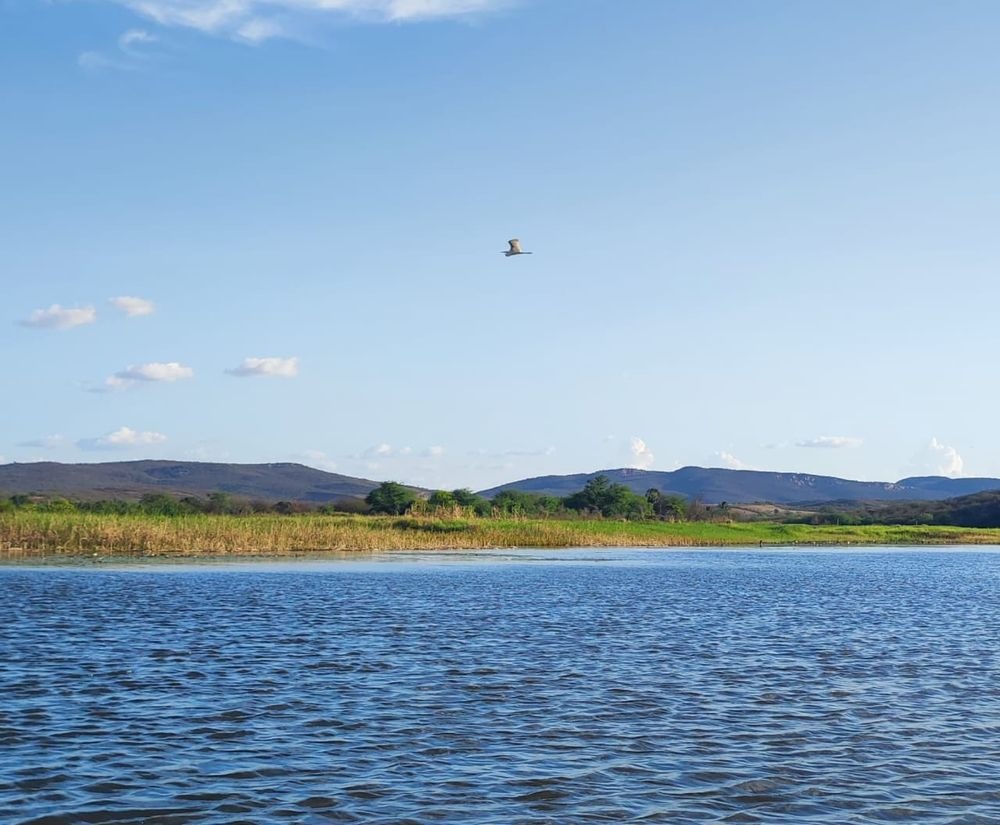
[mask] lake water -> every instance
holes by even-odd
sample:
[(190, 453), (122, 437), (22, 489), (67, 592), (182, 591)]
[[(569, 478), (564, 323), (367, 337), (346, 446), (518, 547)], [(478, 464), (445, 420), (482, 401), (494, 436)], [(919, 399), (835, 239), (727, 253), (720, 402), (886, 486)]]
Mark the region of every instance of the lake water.
[(0, 821), (7, 823), (403, 823), (1000, 822), (1000, 551), (579, 551), (412, 555), (317, 563), (67, 568), (0, 568)]

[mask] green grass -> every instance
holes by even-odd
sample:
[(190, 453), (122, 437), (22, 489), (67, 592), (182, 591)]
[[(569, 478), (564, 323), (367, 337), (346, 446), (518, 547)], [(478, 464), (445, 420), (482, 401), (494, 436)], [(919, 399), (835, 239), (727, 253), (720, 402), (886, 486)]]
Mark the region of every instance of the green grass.
[(620, 546), (653, 547), (716, 546), (1000, 544), (1000, 529), (975, 529), (921, 526), (817, 526), (773, 523), (653, 522), (620, 522), (608, 520), (519, 519), (347, 516), (281, 515), (152, 517), (16, 511), (0, 514), (0, 559), (26, 559), (56, 555), (83, 556), (164, 556), (287, 555), (331, 551), (423, 550), (528, 547)]

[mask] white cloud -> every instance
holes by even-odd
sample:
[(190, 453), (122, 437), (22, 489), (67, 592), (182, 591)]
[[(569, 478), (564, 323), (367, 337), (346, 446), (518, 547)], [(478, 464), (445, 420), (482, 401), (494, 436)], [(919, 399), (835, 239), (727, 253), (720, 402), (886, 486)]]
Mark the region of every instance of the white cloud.
[(248, 357), (237, 367), (225, 370), (228, 374), (240, 377), (262, 376), (287, 378), (296, 376), (298, 372), (299, 359), (295, 357), (288, 358), (272, 357)]
[(440, 458), (445, 454), (445, 450), (443, 446), (437, 445), (427, 447), (421, 454), (424, 458)]
[(28, 440), (20, 443), (19, 446), (46, 449), (54, 449), (64, 444), (66, 439), (61, 435), (56, 434), (41, 438)]
[(127, 389), (143, 383), (169, 383), (193, 377), (194, 373), (192, 368), (184, 366), (177, 362), (153, 362), (148, 364), (138, 365), (132, 365), (108, 377), (101, 386), (87, 388), (88, 392), (105, 393)]
[(67, 329), (92, 323), (96, 320), (96, 310), (92, 307), (65, 308), (57, 304), (53, 304), (47, 309), (39, 309), (34, 311), (29, 318), (20, 322), (24, 326), (51, 329)]
[(819, 436), (814, 438), (796, 442), (796, 447), (833, 449), (846, 448), (853, 448), (860, 447), (864, 441), (860, 438), (845, 436)]
[(755, 468), (747, 464), (729, 452), (721, 451), (713, 454), (715, 459), (722, 464), (723, 467), (735, 470), (751, 470)]
[(153, 302), (142, 298), (130, 296), (119, 296), (109, 300), (112, 305), (130, 317), (144, 316), (152, 314), (155, 309)]
[(105, 450), (128, 449), (144, 446), (150, 446), (160, 444), (166, 441), (167, 437), (161, 433), (148, 431), (137, 431), (123, 425), (118, 430), (96, 438), (82, 439), (76, 443), (78, 447), (85, 450)]
[(290, 33), (285, 21), (299, 19), (314, 24), (320, 14), (335, 19), (347, 17), (372, 22), (400, 22), (452, 17), (456, 18), (494, 10), (510, 4), (512, 0), (111, 0), (163, 26), (187, 28), (254, 44)]
[(937, 475), (952, 477), (958, 477), (963, 475), (964, 467), (964, 460), (955, 447), (941, 443), (936, 437), (932, 437), (929, 443), (916, 457), (915, 464), (917, 471)]
[(631, 457), (631, 462), (628, 466), (637, 469), (650, 469), (653, 465), (655, 461), (655, 457), (645, 442), (639, 437), (634, 436), (630, 438), (629, 450)]
[(182, 365), (177, 362), (153, 362), (137, 366), (131, 366), (115, 374), (115, 377), (124, 381), (167, 382), (172, 382), (193, 377), (193, 369)]

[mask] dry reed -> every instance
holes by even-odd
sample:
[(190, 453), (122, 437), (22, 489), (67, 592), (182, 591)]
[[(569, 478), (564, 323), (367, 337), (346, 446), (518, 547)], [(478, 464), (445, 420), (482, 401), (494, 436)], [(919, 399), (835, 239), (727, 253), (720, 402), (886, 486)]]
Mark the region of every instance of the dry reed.
[(867, 545), (960, 544), (1000, 544), (1000, 531), (918, 526), (817, 526), (768, 523), (684, 523), (475, 518), (465, 520), (412, 517), (277, 515), (229, 516), (199, 515), (172, 517), (17, 511), (0, 514), (0, 558), (28, 558), (48, 556), (274, 556), (332, 552), (369, 552), (387, 550), (475, 549), (525, 547), (650, 547), (859, 544)]

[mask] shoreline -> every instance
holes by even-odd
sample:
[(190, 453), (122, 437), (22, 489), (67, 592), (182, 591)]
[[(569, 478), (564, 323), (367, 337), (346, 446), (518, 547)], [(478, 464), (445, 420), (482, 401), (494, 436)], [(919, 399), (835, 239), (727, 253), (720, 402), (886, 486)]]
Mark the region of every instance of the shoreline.
[(277, 554), (257, 553), (220, 555), (192, 554), (124, 554), (110, 555), (90, 554), (0, 555), (0, 569), (132, 570), (141, 569), (249, 568), (279, 565), (288, 567), (345, 563), (409, 563), (482, 559), (510, 554), (506, 559), (530, 558), (532, 554), (543, 554), (542, 558), (551, 559), (561, 552), (586, 551), (623, 551), (637, 553), (653, 551), (737, 553), (796, 552), (805, 553), (826, 551), (839, 553), (898, 552), (1000, 552), (1000, 543), (928, 543), (917, 544), (868, 544), (726, 545), (629, 546), (625, 545), (548, 547), (443, 548), (407, 550), (335, 551), (318, 550)]
[(30, 511), (0, 514), (0, 563), (56, 558), (84, 560), (96, 557), (116, 559), (198, 559), (317, 558), (325, 553), (359, 557), (374, 552), (486, 551), (490, 550), (592, 548), (818, 548), (834, 546), (859, 547), (943, 547), (959, 545), (1000, 545), (1000, 529), (912, 525), (810, 525), (769, 522), (669, 522), (568, 519), (440, 518), (421, 516), (186, 516), (180, 517), (118, 516)]

